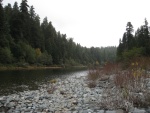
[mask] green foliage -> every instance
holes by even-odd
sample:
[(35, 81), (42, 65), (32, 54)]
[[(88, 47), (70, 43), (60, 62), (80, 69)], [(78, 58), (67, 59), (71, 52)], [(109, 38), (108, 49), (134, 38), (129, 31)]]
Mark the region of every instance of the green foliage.
[(12, 63), (13, 59), (13, 56), (9, 48), (5, 47), (6, 48), (0, 48), (0, 63), (3, 64), (8, 64)]
[(131, 22), (128, 22), (127, 24), (126, 31), (123, 36), (122, 41), (121, 39), (118, 47), (117, 50), (117, 59), (120, 61), (128, 61), (134, 58), (134, 57), (145, 56), (150, 56), (150, 37), (148, 27), (148, 23), (146, 19), (145, 19), (144, 23), (146, 23), (140, 27), (140, 29), (139, 27), (135, 33), (135, 37), (134, 35), (132, 35), (133, 30), (133, 26), (132, 26)]
[(35, 56), (35, 51), (31, 46), (24, 43), (25, 42), (20, 42), (19, 45), (19, 49), (18, 47), (20, 54), (21, 55), (19, 55), (21, 59), (20, 60), (30, 63), (34, 63), (35, 62), (35, 58), (36, 54)]
[(133, 59), (134, 58), (139, 57), (143, 55), (144, 48), (133, 48), (133, 49), (123, 52), (123, 58), (125, 61), (129, 61)]
[(42, 54), (38, 56), (37, 61), (39, 63), (45, 65), (51, 65), (52, 63), (52, 59), (51, 55), (50, 55), (46, 52), (42, 53)]
[[(0, 1), (0, 42), (1, 64), (11, 63), (18, 64), (18, 66), (26, 66), (31, 64), (46, 65), (66, 65), (70, 66), (83, 65), (88, 65), (93, 64), (100, 65), (107, 61), (112, 62), (116, 61), (116, 47), (107, 47), (95, 48), (93, 47), (89, 48), (83, 47), (79, 44), (76, 44), (73, 40), (73, 38), (67, 38), (67, 35), (56, 31), (55, 28), (52, 23), (48, 21), (47, 17), (43, 19), (43, 23), (40, 23), (40, 18), (38, 14), (36, 14), (36, 13), (33, 6), (29, 7), (27, 0), (22, 0), (22, 1), (19, 7), (17, 2), (14, 3), (13, 7), (12, 8), (10, 4), (6, 5), (3, 9), (2, 3)], [(7, 57), (4, 58), (3, 52)], [(5, 59), (4, 61), (1, 59)]]

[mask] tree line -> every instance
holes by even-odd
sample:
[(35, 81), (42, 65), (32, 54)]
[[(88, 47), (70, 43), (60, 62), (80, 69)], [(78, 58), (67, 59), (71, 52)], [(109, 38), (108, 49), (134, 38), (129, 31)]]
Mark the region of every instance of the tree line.
[(118, 48), (117, 49), (117, 56), (118, 60), (123, 60), (127, 61), (132, 59), (136, 57), (140, 57), (142, 56), (149, 57), (150, 55), (150, 33), (147, 19), (145, 17), (144, 24), (145, 25), (141, 25), (135, 32), (135, 35), (133, 35), (133, 30), (134, 32), (133, 25), (132, 26), (131, 22), (128, 22), (126, 27), (126, 31), (123, 35), (122, 39), (120, 39)]
[(36, 13), (33, 6), (29, 6), (27, 0), (22, 0), (22, 1), (19, 7), (17, 2), (14, 3), (13, 7), (9, 4), (3, 7), (2, 0), (0, 0), (0, 65), (4, 65), (15, 64), (19, 66), (20, 65), (26, 64), (45, 65), (77, 65), (81, 64), (84, 65), (93, 64), (98, 63), (96, 64), (101, 64), (107, 61), (115, 61), (117, 48), (112, 46), (112, 47), (101, 48), (97, 48), (91, 47), (92, 48), (83, 47), (79, 44), (76, 44), (73, 40), (73, 38), (67, 38), (66, 34), (60, 34), (62, 33), (56, 31), (55, 27), (51, 24), (53, 23), (48, 21), (47, 17), (44, 18), (42, 23), (40, 22), (40, 18), (38, 14), (36, 14)]

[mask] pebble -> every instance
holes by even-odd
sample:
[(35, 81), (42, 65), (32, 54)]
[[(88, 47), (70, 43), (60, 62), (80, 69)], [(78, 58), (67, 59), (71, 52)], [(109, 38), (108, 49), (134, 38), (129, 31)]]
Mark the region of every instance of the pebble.
[[(99, 87), (92, 88), (90, 89), (86, 83), (86, 76), (77, 77), (75, 76), (73, 77), (69, 77), (67, 78), (62, 81), (59, 79), (55, 81), (57, 81), (56, 83), (52, 83), (48, 85), (44, 84), (39, 90), (32, 91), (28, 91), (20, 92), (21, 93), (5, 96), (1, 96), (0, 99), (0, 112), (2, 112), (7, 109), (9, 113), (13, 112), (17, 113), (22, 112), (26, 112), (30, 113), (31, 112), (37, 112), (62, 113), (124, 113), (124, 111), (122, 110), (105, 110), (99, 106), (99, 101), (100, 103), (103, 94), (104, 86), (105, 85), (101, 84), (101, 88)], [(135, 109), (134, 108), (133, 113), (146, 113), (146, 111), (142, 109)], [(49, 88), (53, 89), (53, 93), (49, 94), (47, 90)], [(108, 77), (104, 79), (102, 79), (102, 83), (106, 83), (105, 80), (108, 80)]]

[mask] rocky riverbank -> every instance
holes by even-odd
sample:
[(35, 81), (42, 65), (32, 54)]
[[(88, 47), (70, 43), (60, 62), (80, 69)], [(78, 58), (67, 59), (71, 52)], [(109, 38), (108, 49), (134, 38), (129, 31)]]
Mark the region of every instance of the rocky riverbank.
[[(44, 84), (39, 87), (39, 90), (31, 91), (27, 91), (21, 92), (17, 94), (14, 94), (6, 96), (1, 96), (0, 99), (0, 112), (15, 113), (35, 113), (39, 112), (48, 113), (126, 113), (125, 109), (120, 109), (122, 108), (115, 109), (111, 106), (107, 110), (103, 103), (106, 103), (107, 98), (110, 98), (106, 92), (106, 89), (112, 91), (113, 94), (111, 98), (116, 98), (113, 96), (116, 96), (115, 93), (117, 94), (116, 90), (117, 91), (112, 82), (114, 74), (112, 76), (99, 80), (97, 86), (93, 88), (89, 88), (88, 85), (87, 77), (85, 76), (76, 76), (70, 77), (64, 80), (57, 79), (52, 81), (49, 82), (51, 83)], [(130, 106), (129, 112), (134, 113), (150, 113), (150, 108), (145, 109), (143, 108), (136, 108), (132, 106)], [(149, 81), (148, 86), (150, 89), (150, 83)], [(112, 103), (107, 103), (107, 104), (111, 104)]]

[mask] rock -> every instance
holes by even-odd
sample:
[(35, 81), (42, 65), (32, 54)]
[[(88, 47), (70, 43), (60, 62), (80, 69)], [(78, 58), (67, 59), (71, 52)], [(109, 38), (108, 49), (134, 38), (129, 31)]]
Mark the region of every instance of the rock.
[(90, 93), (91, 91), (91, 89), (87, 87), (85, 88), (85, 92)]
[(46, 109), (48, 106), (46, 104), (42, 104), (38, 106), (40, 107), (38, 108), (42, 109)]
[(95, 112), (91, 109), (88, 109), (87, 111), (88, 113), (92, 113)]
[(27, 104), (22, 103), (21, 106), (22, 108), (27, 106), (25, 105)]
[(143, 109), (139, 109), (135, 108), (133, 112), (134, 113), (145, 113), (147, 112)]
[(150, 113), (150, 108), (149, 108), (145, 111), (148, 113)]
[(125, 111), (121, 109), (117, 110), (116, 109), (116, 113), (125, 113)]
[(101, 81), (105, 81), (109, 80), (109, 76), (104, 76), (99, 79)]
[(74, 94), (73, 97), (76, 98), (78, 97), (77, 94)]
[(33, 96), (31, 96), (31, 95), (24, 98), (27, 100), (31, 100), (35, 97)]
[(16, 102), (11, 102), (6, 105), (6, 106), (10, 108), (15, 107), (16, 106)]
[(88, 104), (90, 102), (90, 98), (83, 98), (83, 100), (84, 104)]
[(83, 98), (86, 98), (87, 96), (87, 94), (85, 94), (84, 93)]
[(65, 91), (60, 91), (61, 96), (62, 95), (65, 95)]
[(31, 107), (34, 106), (30, 103), (31, 104), (27, 104), (27, 107)]
[(2, 106), (0, 108), (0, 112), (3, 113), (5, 113), (6, 109), (6, 107)]
[(78, 111), (74, 111), (71, 113), (78, 113)]
[(32, 111), (32, 109), (28, 108), (27, 109), (26, 107), (25, 112), (30, 112), (31, 113)]
[(0, 100), (1, 105), (2, 104), (6, 103), (7, 99), (6, 97), (1, 97)]
[(104, 113), (116, 113), (115, 109), (114, 111), (107, 111)]
[(103, 110), (97, 110), (97, 112), (95, 113), (105, 113), (105, 111)]
[(72, 103), (72, 104), (77, 105), (78, 103), (78, 101), (74, 100)]
[(92, 102), (98, 100), (94, 97), (90, 97), (92, 98), (90, 99)]
[(147, 88), (148, 86), (150, 89), (150, 80), (147, 84)]
[[(13, 109), (10, 109), (6, 112), (9, 113), (13, 113)], [(20, 112), (16, 112), (14, 113), (18, 113)]]
[[(110, 110), (104, 111), (106, 110), (101, 110), (102, 108), (100, 105), (104, 98), (110, 98), (107, 96), (109, 96), (107, 92), (105, 92), (105, 87), (110, 88), (109, 86), (112, 85), (109, 80), (114, 78), (105, 77), (99, 81), (98, 81), (102, 86), (101, 88), (97, 87), (93, 88), (90, 89), (87, 85), (85, 81), (84, 81), (86, 77), (80, 77), (78, 80), (77, 77), (70, 77), (64, 80), (60, 80), (55, 83), (53, 83), (49, 85), (47, 84), (41, 85), (41, 87), (39, 90), (31, 91), (25, 91), (18, 94), (15, 94), (7, 96), (0, 97), (0, 112), (5, 112), (3, 111), (7, 109), (5, 108), (10, 108), (9, 111), (12, 112), (16, 112), (14, 113), (20, 112), (24, 113), (25, 112), (38, 112), (61, 113), (124, 113), (124, 111), (122, 110)], [(135, 113), (144, 113), (149, 110), (137, 109), (132, 109), (134, 110), (130, 110), (130, 112)], [(112, 95), (111, 95), (114, 99), (115, 94), (117, 93), (115, 87), (114, 89), (110, 89)], [(141, 93), (138, 93), (138, 95), (142, 96), (145, 94)], [(49, 89), (51, 93), (47, 92)]]
[(104, 91), (103, 90), (98, 88), (96, 88), (95, 91), (95, 93), (100, 94)]
[(80, 106), (76, 107), (75, 106), (75, 110), (79, 111), (82, 110), (82, 107)]
[(71, 107), (71, 103), (67, 103), (67, 108), (70, 108)]

